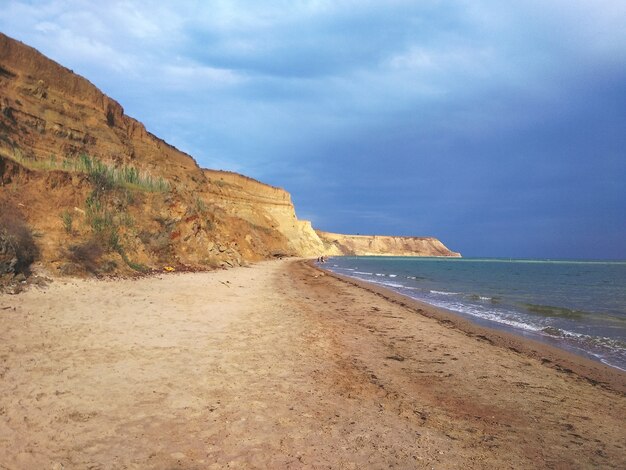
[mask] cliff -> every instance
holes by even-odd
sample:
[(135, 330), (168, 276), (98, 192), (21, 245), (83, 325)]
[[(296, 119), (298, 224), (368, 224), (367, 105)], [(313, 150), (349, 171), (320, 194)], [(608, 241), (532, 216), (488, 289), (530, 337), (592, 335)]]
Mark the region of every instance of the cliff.
[(287, 240), (286, 253), (293, 253), (305, 257), (317, 257), (323, 252), (324, 247), (320, 239), (309, 221), (298, 220), (292, 203), (290, 194), (282, 188), (278, 188), (262, 183), (251, 178), (231, 172), (205, 169), (204, 174), (208, 181), (208, 190), (211, 195), (210, 200), (217, 206), (230, 209), (239, 217), (254, 225), (276, 231), (284, 236)]
[(85, 154), (114, 165), (133, 165), (156, 176), (164, 176), (174, 182), (180, 182), (190, 189), (199, 189), (205, 184), (201, 170), (192, 158), (146, 131), (143, 124), (125, 115), (121, 105), (101, 92), (92, 83), (44, 56), (36, 50), (0, 33), (0, 149), (5, 155), (17, 156), (26, 160), (73, 159)]
[[(0, 277), (15, 267), (9, 246), (16, 243), (1, 226), (15, 225), (14, 221), (3, 220), (2, 214), (12, 213), (23, 226), (28, 226), (34, 236), (35, 251), (46, 268), (65, 274), (95, 273), (125, 273), (170, 267), (177, 269), (196, 269), (236, 265), (280, 255), (312, 257), (350, 252), (350, 243), (324, 242), (307, 221), (298, 220), (290, 196), (286, 191), (234, 173), (201, 169), (191, 157), (148, 132), (141, 123), (126, 115), (120, 104), (105, 95), (88, 81), (29, 47), (0, 33), (0, 259)], [(392, 244), (376, 244), (381, 250), (396, 249)]]
[(0, 34), (0, 208), (16, 210), (37, 236), (42, 261), (49, 267), (64, 273), (95, 272), (131, 272), (136, 268), (160, 268), (170, 266), (180, 269), (231, 266), (279, 255), (313, 256), (319, 253), (323, 245), (308, 223), (297, 220), (288, 192), (233, 173), (202, 170), (191, 157), (149, 133), (141, 123), (126, 115), (119, 104), (99, 91), (93, 84), (20, 42)]
[(461, 255), (448, 249), (441, 241), (432, 237), (409, 237), (369, 235), (347, 235), (324, 232), (318, 230), (316, 232), (324, 244), (326, 251), (338, 251), (344, 255), (367, 256), (414, 256), (437, 257), (460, 257)]

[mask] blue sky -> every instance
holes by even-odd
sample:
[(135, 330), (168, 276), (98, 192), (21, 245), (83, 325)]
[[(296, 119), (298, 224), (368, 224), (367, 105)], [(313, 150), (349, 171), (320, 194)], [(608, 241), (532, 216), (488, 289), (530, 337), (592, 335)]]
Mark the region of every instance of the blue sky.
[(129, 115), (143, 121), (149, 130), (194, 157), (202, 167), (234, 170), (291, 191), (300, 218), (311, 219), (317, 228), (334, 232), (437, 236), (452, 249), (469, 256), (626, 258), (626, 4), (623, 0), (433, 1), (182, 1), (178, 2), (58, 0), (44, 1), (1, 1), (0, 30), (32, 46), (85, 77), (122, 104)]

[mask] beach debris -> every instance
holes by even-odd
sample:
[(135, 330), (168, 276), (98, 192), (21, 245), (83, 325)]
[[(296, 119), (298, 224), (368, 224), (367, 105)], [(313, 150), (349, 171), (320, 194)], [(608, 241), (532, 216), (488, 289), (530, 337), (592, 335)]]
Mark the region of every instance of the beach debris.
[(175, 268), (171, 266), (164, 266), (163, 270), (166, 272), (171, 272), (175, 271)]

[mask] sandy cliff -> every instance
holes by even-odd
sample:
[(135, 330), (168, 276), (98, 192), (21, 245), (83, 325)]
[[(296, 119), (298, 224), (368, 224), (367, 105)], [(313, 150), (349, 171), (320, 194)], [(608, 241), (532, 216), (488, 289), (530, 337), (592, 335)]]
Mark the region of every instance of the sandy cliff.
[(256, 226), (265, 227), (269, 230), (274, 230), (287, 238), (286, 252), (308, 257), (313, 256), (319, 256), (324, 250), (323, 244), (309, 221), (298, 220), (295, 211), (290, 194), (282, 188), (276, 188), (240, 174), (224, 171), (206, 169), (204, 174), (208, 181), (208, 190), (211, 202), (221, 207), (229, 208), (238, 216)]
[[(0, 205), (15, 208), (38, 235), (42, 261), (64, 272), (80, 271), (82, 264), (92, 271), (105, 264), (111, 272), (123, 271), (127, 266), (157, 268), (164, 266), (208, 267), (239, 264), (280, 254), (310, 256), (322, 250), (321, 242), (308, 223), (297, 220), (289, 193), (233, 173), (203, 171), (191, 157), (149, 133), (141, 123), (125, 115), (119, 104), (99, 91), (93, 84), (20, 42), (0, 33)], [(135, 172), (145, 180), (164, 183), (161, 189), (132, 180), (102, 183), (97, 164), (111, 173)], [(85, 168), (84, 154), (93, 167)]]
[[(14, 213), (31, 228), (42, 264), (62, 273), (118, 273), (172, 266), (180, 269), (238, 265), (249, 261), (284, 255), (315, 257), (321, 254), (336, 255), (355, 252), (352, 242), (322, 241), (309, 222), (298, 220), (288, 192), (234, 173), (201, 169), (192, 158), (148, 132), (141, 123), (125, 115), (121, 105), (105, 95), (88, 81), (29, 47), (0, 33), (0, 214)], [(380, 243), (377, 237), (367, 253), (420, 254), (406, 244)], [(5, 253), (6, 263), (0, 260), (0, 265), (10, 266), (13, 256)], [(0, 236), (0, 253), (10, 244)], [(0, 216), (0, 225), (11, 224)]]
[(384, 255), (389, 256), (433, 256), (460, 257), (461, 255), (448, 249), (441, 241), (432, 237), (409, 237), (369, 235), (347, 235), (324, 232), (318, 230), (317, 233), (324, 243), (325, 247), (328, 251), (335, 249), (345, 255), (370, 256)]
[(84, 154), (115, 164), (132, 164), (157, 176), (165, 176), (175, 182), (181, 182), (191, 189), (196, 189), (205, 184), (200, 168), (192, 158), (148, 132), (140, 122), (125, 115), (121, 105), (104, 94), (89, 81), (44, 56), (36, 50), (10, 38), (0, 32), (0, 149), (5, 155), (44, 160), (53, 157), (59, 161), (65, 158), (74, 158)]

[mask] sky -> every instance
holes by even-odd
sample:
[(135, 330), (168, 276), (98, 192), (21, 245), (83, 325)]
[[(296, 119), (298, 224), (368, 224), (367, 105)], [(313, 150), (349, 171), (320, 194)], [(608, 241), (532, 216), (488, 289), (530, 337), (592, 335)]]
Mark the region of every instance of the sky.
[(407, 1), (400, 0), (180, 1), (0, 0), (0, 31), (33, 46), (52, 59), (82, 75), (123, 106), (126, 113), (144, 123), (148, 130), (194, 157), (202, 167), (236, 171), (290, 191), (299, 218), (311, 220), (316, 228), (332, 232), (436, 237), (465, 256), (626, 259), (626, 3), (622, 0), (530, 0), (507, 2), (493, 0)]

